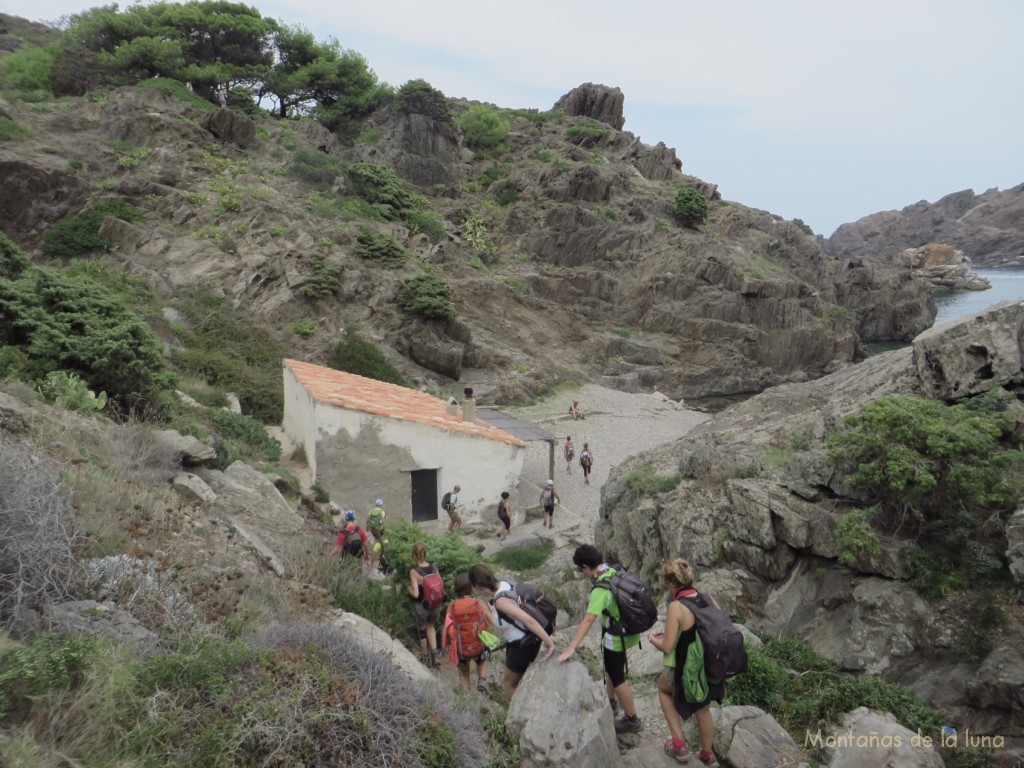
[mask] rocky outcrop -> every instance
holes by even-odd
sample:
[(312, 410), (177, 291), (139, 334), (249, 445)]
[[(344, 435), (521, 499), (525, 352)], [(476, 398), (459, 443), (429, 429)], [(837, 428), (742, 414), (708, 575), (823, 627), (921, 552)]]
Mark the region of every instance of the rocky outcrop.
[(1006, 555), (1011, 575), (1018, 586), (1024, 588), (1024, 510), (1017, 510), (1009, 520), (1006, 527), (1007, 548)]
[(828, 266), (828, 274), (834, 279), (834, 302), (845, 310), (845, 315), (836, 318), (841, 321), (849, 320), (862, 341), (908, 341), (931, 326), (937, 314), (937, 308), (925, 282), (915, 277), (909, 267), (887, 266), (875, 260), (854, 257), (834, 262)]
[(808, 765), (807, 757), (801, 748), (773, 717), (757, 707), (747, 706), (711, 707), (715, 724), (714, 751), (726, 764), (735, 768), (784, 768)]
[(991, 288), (991, 282), (975, 273), (970, 267), (962, 252), (944, 244), (932, 243), (921, 247), (905, 249), (898, 254), (895, 261), (898, 265), (910, 267), (914, 275), (924, 281), (936, 290), (986, 290)]
[[(801, 639), (848, 671), (882, 675), (909, 685), (973, 732), (1018, 737), (1021, 658), (1013, 639), (1022, 628), (1019, 620), (1004, 611), (1013, 628), (993, 639), (995, 646), (977, 671), (963, 667), (955, 651), (965, 629), (963, 604), (926, 603), (904, 580), (910, 576), (900, 539), (881, 537), (878, 552), (857, 552), (851, 567), (837, 563), (836, 525), (841, 513), (864, 502), (828, 457), (826, 442), (848, 416), (880, 396), (921, 395), (949, 402), (999, 388), (1016, 393), (1024, 386), (1024, 301), (1005, 303), (919, 335), (910, 347), (881, 354), (817, 380), (772, 388), (704, 422), (676, 445), (641, 456), (614, 473), (605, 485), (596, 536), (598, 548), (612, 548), (631, 570), (652, 574), (664, 558), (681, 554), (698, 568), (698, 580), (733, 612), (750, 616), (748, 627)], [(657, 475), (682, 477), (677, 489), (648, 498), (636, 497), (624, 480), (642, 464)], [(1020, 561), (1019, 512), (1007, 525), (1007, 557), (1013, 577)], [(943, 670), (930, 680), (926, 673), (933, 668)]]
[(243, 114), (234, 110), (219, 109), (207, 113), (197, 121), (199, 126), (221, 141), (233, 144), (244, 149), (252, 146), (256, 138), (256, 124)]
[(609, 125), (617, 130), (621, 130), (626, 122), (623, 111), (624, 103), (624, 93), (618, 88), (590, 83), (586, 83), (575, 88), (560, 98), (553, 106), (553, 110), (564, 112), (567, 116), (584, 116)]
[(71, 170), (64, 159), (50, 155), (25, 153), (20, 147), (16, 152), (9, 141), (0, 144), (0, 218), (4, 232), (10, 237), (16, 239), (38, 234), (52, 223), (78, 210), (86, 199), (88, 189)]
[(384, 133), (384, 138), (375, 144), (357, 144), (350, 153), (353, 162), (364, 162), (389, 165), (401, 177), (412, 183), (425, 187), (451, 184), (457, 179), (457, 167), (463, 152), (458, 131), (452, 123), (422, 113), (392, 110), (375, 117), (373, 122), (367, 126), (367, 130), (378, 129)]
[[(662, 141), (653, 146), (646, 145), (637, 140), (627, 158), (642, 176), (653, 181), (667, 181), (679, 179), (682, 169), (682, 162), (676, 155), (676, 149), (667, 147)], [(710, 199), (717, 199), (709, 195), (705, 195)]]
[(944, 243), (963, 253), (973, 264), (990, 267), (1024, 263), (1024, 183), (1003, 192), (993, 188), (979, 195), (970, 189), (948, 195), (933, 203), (922, 201), (901, 210), (876, 213), (840, 227), (827, 241), (827, 251), (846, 256), (875, 256), (884, 259), (893, 259), (905, 249), (921, 247), (934, 242)]
[(523, 678), (509, 706), (505, 726), (510, 738), (518, 745), (521, 768), (612, 768), (621, 764), (616, 743), (612, 712), (603, 686), (595, 682), (584, 665), (575, 661), (560, 663), (553, 660), (532, 664)]
[(809, 735), (817, 748), (813, 754), (826, 768), (876, 768), (881, 765), (890, 768), (942, 768), (945, 764), (936, 749), (939, 741), (939, 734), (918, 734), (900, 725), (892, 714), (875, 712), (863, 706), (843, 716), (839, 724), (825, 733), (816, 732)]

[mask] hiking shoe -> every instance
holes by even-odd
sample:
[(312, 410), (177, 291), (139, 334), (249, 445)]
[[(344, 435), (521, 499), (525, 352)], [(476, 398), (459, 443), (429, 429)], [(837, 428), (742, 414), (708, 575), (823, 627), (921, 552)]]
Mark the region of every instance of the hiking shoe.
[(690, 755), (686, 744), (683, 739), (674, 739), (670, 738), (664, 742), (664, 752), (675, 760), (680, 763), (688, 763)]
[(623, 717), (616, 719), (614, 723), (616, 733), (634, 733), (642, 731), (643, 725), (641, 718), (638, 715), (631, 718), (627, 715), (623, 715)]
[(709, 768), (720, 768), (720, 765), (713, 752), (705, 753), (702, 752), (698, 754), (697, 759), (705, 766)]

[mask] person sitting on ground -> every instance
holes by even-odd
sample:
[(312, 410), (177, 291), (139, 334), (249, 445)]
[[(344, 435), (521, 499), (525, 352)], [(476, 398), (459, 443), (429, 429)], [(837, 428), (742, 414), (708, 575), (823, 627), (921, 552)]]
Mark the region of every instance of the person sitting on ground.
[(542, 644), (547, 650), (539, 659), (540, 663), (547, 660), (555, 650), (554, 642), (537, 620), (519, 606), (517, 600), (513, 599), (514, 587), (510, 582), (496, 579), (492, 571), (483, 563), (470, 567), (469, 576), (477, 594), (489, 602), (494, 608), (492, 615), (493, 623), (506, 645), (503, 685), (506, 698), (510, 701), (530, 664), (537, 660)]
[(493, 620), (488, 606), (473, 596), (474, 589), (468, 573), (460, 573), (455, 577), (454, 590), (457, 599), (450, 604), (446, 614), (444, 641), (455, 660), (460, 676), (460, 684), (463, 690), (468, 693), (472, 690), (471, 670), (470, 665), (475, 662), (477, 671), (478, 686), (482, 687), (487, 674), (487, 663), (490, 653), (479, 638), (479, 632), (493, 627)]
[(579, 403), (580, 402), (574, 400), (571, 406), (570, 405), (569, 413), (573, 420), (582, 419), (584, 418), (582, 408)]
[[(670, 732), (670, 738), (664, 742), (664, 751), (678, 762), (685, 763), (689, 758), (689, 751), (683, 735), (682, 721), (695, 714), (700, 742), (698, 759), (703, 765), (714, 767), (719, 765), (712, 751), (714, 724), (709, 705), (712, 700), (722, 703), (725, 693), (724, 681), (713, 682), (708, 680), (708, 696), (702, 701), (693, 704), (675, 691), (674, 679), (676, 666), (684, 664), (689, 647), (695, 641), (696, 625), (694, 614), (678, 599), (696, 597), (700, 594), (693, 588), (694, 573), (690, 564), (683, 559), (673, 558), (664, 563), (661, 570), (661, 580), (672, 596), (667, 611), (664, 631), (651, 631), (648, 638), (653, 646), (664, 653), (664, 669), (657, 681), (658, 694), (663, 713)], [(716, 605), (713, 598), (707, 598)]]
[(555, 489), (553, 480), (549, 479), (544, 489), (542, 489), (539, 499), (539, 503), (543, 506), (544, 514), (543, 526), (553, 528), (553, 517), (555, 506), (560, 503), (560, 497)]
[(510, 515), (510, 493), (507, 491), (503, 491), (497, 508), (497, 515), (501, 524), (497, 534), (499, 539), (503, 541), (509, 537), (510, 533), (511, 518)]
[(423, 661), (431, 666), (435, 666), (438, 653), (436, 626), (439, 607), (428, 607), (425, 603), (423, 584), (425, 577), (438, 572), (437, 567), (427, 561), (427, 552), (423, 543), (417, 543), (412, 547), (411, 556), (415, 565), (409, 572), (410, 584), (407, 590), (412, 599), (412, 611), (418, 635)]
[[(641, 639), (639, 634), (621, 637), (607, 632), (612, 621), (617, 621), (622, 617), (612, 589), (592, 588), (586, 614), (570, 644), (557, 658), (562, 663), (570, 658), (598, 618), (602, 619), (602, 641), (606, 691), (614, 712), (617, 708), (615, 702), (621, 705), (624, 715), (613, 722), (617, 733), (642, 731), (643, 725), (637, 712), (632, 691), (626, 677), (626, 654), (628, 649), (639, 644)], [(595, 584), (600, 581), (610, 581), (617, 571), (603, 561), (601, 553), (592, 545), (582, 545), (576, 548), (572, 559), (581, 574)]]
[(332, 557), (338, 556), (345, 557), (358, 557), (364, 567), (368, 566), (370, 555), (368, 537), (365, 531), (356, 524), (356, 514), (354, 510), (350, 509), (344, 513), (344, 525), (338, 534), (335, 546), (331, 553)]

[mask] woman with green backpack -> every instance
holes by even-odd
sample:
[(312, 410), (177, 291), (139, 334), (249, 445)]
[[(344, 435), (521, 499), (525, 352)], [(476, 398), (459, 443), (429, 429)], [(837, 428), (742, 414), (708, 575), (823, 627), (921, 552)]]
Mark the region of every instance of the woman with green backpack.
[[(682, 721), (695, 714), (700, 741), (699, 762), (712, 768), (719, 766), (712, 749), (714, 724), (709, 705), (712, 700), (721, 703), (725, 693), (724, 681), (710, 682), (704, 673), (702, 652), (694, 614), (680, 599), (703, 599), (718, 607), (712, 597), (700, 595), (693, 587), (694, 573), (691, 565), (680, 557), (665, 562), (661, 570), (661, 581), (672, 596), (667, 609), (664, 631), (650, 631), (648, 638), (653, 646), (664, 653), (664, 669), (657, 681), (658, 696), (671, 736), (664, 744), (665, 753), (682, 764), (689, 760), (689, 750), (683, 736)], [(680, 680), (684, 690), (676, 690), (676, 680)], [(685, 665), (678, 671), (678, 665)]]

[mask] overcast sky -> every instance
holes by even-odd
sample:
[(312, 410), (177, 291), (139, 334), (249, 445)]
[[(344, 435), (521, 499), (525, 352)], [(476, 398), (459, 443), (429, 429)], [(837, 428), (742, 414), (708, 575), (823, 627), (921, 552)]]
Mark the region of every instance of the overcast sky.
[[(1024, 64), (1021, 60), (1024, 3), (1019, 0), (716, 0), (520, 0), (516, 2), (369, 0), (258, 0), (252, 3), (266, 16), (310, 29), (319, 39), (336, 38), (344, 48), (361, 52), (381, 79), (396, 86), (423, 77), (446, 94), (512, 107), (550, 108), (559, 97), (584, 81), (616, 86), (625, 93), (625, 128), (650, 145), (662, 141), (675, 148), (686, 172), (718, 185), (724, 198), (804, 221), (826, 237), (841, 223), (966, 189), (1010, 188), (1024, 182)], [(30, 4), (0, 0), (2, 11), (45, 21), (98, 4), (61, 0), (36, 0)]]

